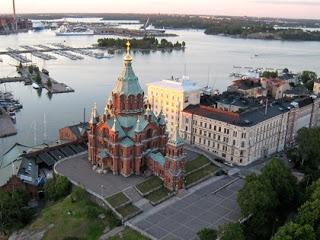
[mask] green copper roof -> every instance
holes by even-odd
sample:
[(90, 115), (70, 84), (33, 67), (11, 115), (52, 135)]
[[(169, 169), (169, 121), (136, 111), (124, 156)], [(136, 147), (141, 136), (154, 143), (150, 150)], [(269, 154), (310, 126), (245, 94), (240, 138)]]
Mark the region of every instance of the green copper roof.
[(123, 139), (120, 143), (120, 145), (122, 145), (124, 147), (130, 147), (134, 145), (134, 142), (129, 138), (127, 137)]
[(112, 128), (111, 128), (114, 132), (118, 132), (120, 138), (125, 137), (126, 135), (119, 122), (116, 117), (115, 119), (114, 117)]
[(157, 162), (161, 165), (163, 166), (165, 163), (165, 159), (163, 155), (159, 152), (155, 153), (150, 153), (149, 156), (150, 158)]
[(161, 109), (161, 113), (160, 111), (158, 118), (158, 121), (160, 125), (166, 125), (166, 121), (165, 116), (162, 111)]
[(107, 149), (102, 149), (99, 154), (99, 157), (103, 159), (108, 157), (109, 155), (109, 153)]
[(129, 96), (130, 95), (135, 95), (142, 94), (144, 93), (139, 83), (138, 79), (133, 70), (131, 62), (125, 62), (124, 67), (119, 76), (114, 89), (113, 88), (113, 93), (117, 93), (120, 95), (124, 94), (125, 95)]
[(171, 144), (177, 145), (181, 145), (185, 143), (184, 142), (182, 138), (180, 137), (179, 133), (179, 129), (180, 128), (176, 127), (175, 132), (173, 136), (168, 142)]

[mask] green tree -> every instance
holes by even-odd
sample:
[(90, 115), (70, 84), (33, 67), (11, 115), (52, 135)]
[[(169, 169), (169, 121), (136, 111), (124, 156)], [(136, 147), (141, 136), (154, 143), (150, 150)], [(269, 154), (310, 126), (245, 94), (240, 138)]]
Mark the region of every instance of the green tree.
[(320, 163), (320, 128), (319, 127), (315, 128), (303, 128), (299, 130), (297, 136), (296, 141), (298, 145), (297, 150), (298, 158), (296, 163), (296, 167), (304, 171), (306, 175), (310, 176), (311, 180), (315, 180), (320, 177), (320, 173), (319, 169)]
[(19, 189), (12, 192), (5, 192), (2, 190), (0, 190), (0, 233), (8, 234), (12, 231), (20, 228), (26, 225), (31, 219), (33, 212), (28, 208), (29, 194), (24, 190)]
[(282, 161), (278, 159), (272, 159), (262, 170), (261, 177), (265, 179), (265, 181), (269, 181), (273, 189), (277, 196), (277, 200), (281, 203), (277, 211), (280, 212), (284, 212), (286, 215), (288, 210), (289, 211), (292, 209), (289, 207), (294, 207), (297, 202), (298, 192), (298, 188), (296, 178), (292, 175), (290, 171)]
[(48, 200), (52, 201), (56, 201), (70, 194), (71, 190), (71, 184), (67, 178), (63, 176), (57, 175), (55, 175), (55, 177), (51, 179), (47, 180), (47, 181), (44, 186), (45, 195)]
[(33, 74), (33, 69), (34, 71), (33, 66), (34, 65), (29, 65), (28, 68), (29, 73), (32, 74)]
[(314, 81), (318, 80), (317, 79), (317, 74), (315, 72), (309, 71), (303, 71), (300, 77), (301, 82), (302, 81), (306, 88), (308, 88), (311, 92), (313, 89)]
[(285, 225), (279, 229), (275, 236), (271, 239), (274, 240), (316, 240), (316, 237), (312, 227), (309, 225), (300, 225), (296, 223), (290, 222)]
[(207, 228), (203, 228), (205, 229), (199, 230), (197, 234), (200, 239), (201, 240), (216, 240), (217, 238), (217, 231), (213, 229)]
[(52, 86), (52, 82), (50, 78), (48, 78), (47, 83), (48, 88), (51, 88)]
[(35, 82), (40, 85), (42, 82), (42, 80), (39, 72), (37, 72), (37, 74), (35, 78)]
[(222, 227), (219, 234), (221, 240), (245, 240), (245, 237), (243, 229), (240, 223), (231, 223)]
[(315, 201), (310, 200), (305, 203), (300, 207), (298, 211), (297, 222), (301, 224), (301, 225), (308, 224), (312, 226), (312, 227), (316, 227), (320, 225), (320, 199), (313, 200)]
[(277, 78), (278, 76), (278, 72), (270, 71), (265, 71), (262, 73), (262, 77), (269, 78)]

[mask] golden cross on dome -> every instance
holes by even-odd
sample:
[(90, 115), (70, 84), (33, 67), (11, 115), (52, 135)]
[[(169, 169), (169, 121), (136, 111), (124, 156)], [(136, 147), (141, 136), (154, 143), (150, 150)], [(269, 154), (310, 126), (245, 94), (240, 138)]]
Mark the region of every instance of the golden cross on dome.
[(129, 39), (126, 44), (127, 48), (127, 54), (130, 54), (130, 50), (131, 46)]

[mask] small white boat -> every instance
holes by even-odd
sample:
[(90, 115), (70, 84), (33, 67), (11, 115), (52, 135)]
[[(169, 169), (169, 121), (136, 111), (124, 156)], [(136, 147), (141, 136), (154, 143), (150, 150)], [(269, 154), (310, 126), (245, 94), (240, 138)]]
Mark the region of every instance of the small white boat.
[(34, 83), (33, 82), (32, 87), (35, 89), (40, 89), (40, 86), (38, 84)]

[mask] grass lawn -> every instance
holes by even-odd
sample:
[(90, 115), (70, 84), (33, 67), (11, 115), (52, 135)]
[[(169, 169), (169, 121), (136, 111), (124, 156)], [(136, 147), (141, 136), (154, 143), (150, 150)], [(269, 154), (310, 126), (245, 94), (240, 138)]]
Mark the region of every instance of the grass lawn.
[(207, 167), (200, 169), (186, 176), (186, 186), (187, 186), (201, 179), (214, 172), (218, 169), (216, 166), (212, 165), (208, 165)]
[(113, 195), (107, 198), (106, 197), (106, 201), (107, 201), (115, 208), (116, 208), (122, 204), (123, 204), (129, 201), (129, 200), (124, 193), (120, 192), (118, 193)]
[[(112, 228), (120, 224), (120, 221), (116, 219), (110, 211), (107, 211), (89, 200), (88, 197), (83, 197), (76, 200), (69, 195), (69, 196), (43, 209), (39, 217), (37, 217), (30, 227), (31, 230), (41, 231), (51, 224), (55, 226), (47, 231), (43, 239), (50, 240), (63, 239), (67, 237), (77, 237), (83, 239), (88, 239), (92, 240), (97, 239), (101, 236), (105, 228), (108, 226)], [(106, 216), (103, 220), (97, 217), (102, 213)]]
[(147, 199), (153, 202), (156, 202), (164, 198), (169, 194), (169, 190), (164, 187), (163, 187), (158, 190), (157, 190), (146, 196), (146, 200)]
[(123, 207), (118, 208), (117, 211), (118, 212), (124, 217), (122, 218), (124, 218), (136, 212), (140, 211), (141, 210), (132, 204), (128, 204), (130, 205), (127, 205)]
[(142, 235), (138, 232), (130, 228), (124, 228), (126, 229), (117, 235), (109, 238), (109, 240), (148, 240), (150, 239)]
[(163, 182), (162, 181), (159, 177), (155, 176), (152, 176), (144, 182), (139, 184), (136, 186), (142, 193), (146, 193), (157, 187), (161, 186)]
[(187, 173), (192, 171), (193, 170), (197, 169), (210, 162), (205, 156), (201, 155), (196, 158), (196, 159), (186, 162), (186, 171)]

